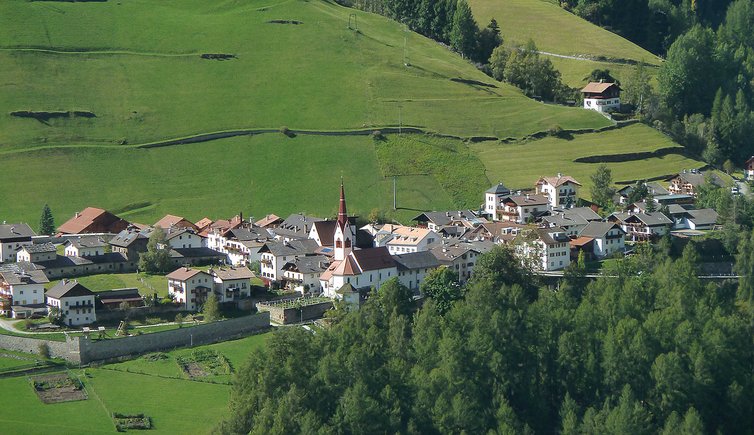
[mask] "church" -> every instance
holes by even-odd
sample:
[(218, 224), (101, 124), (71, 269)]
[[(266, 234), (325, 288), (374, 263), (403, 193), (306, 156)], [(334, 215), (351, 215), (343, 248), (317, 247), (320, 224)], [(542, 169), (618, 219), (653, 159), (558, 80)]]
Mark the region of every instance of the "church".
[(378, 289), (385, 281), (398, 275), (397, 266), (386, 247), (382, 247), (362, 249), (355, 248), (355, 231), (348, 219), (345, 195), (343, 182), (341, 180), (339, 209), (333, 236), (333, 260), (320, 277), (320, 282), (325, 296), (332, 298), (342, 298), (342, 293), (338, 291), (345, 286), (356, 289), (365, 288), (373, 288)]

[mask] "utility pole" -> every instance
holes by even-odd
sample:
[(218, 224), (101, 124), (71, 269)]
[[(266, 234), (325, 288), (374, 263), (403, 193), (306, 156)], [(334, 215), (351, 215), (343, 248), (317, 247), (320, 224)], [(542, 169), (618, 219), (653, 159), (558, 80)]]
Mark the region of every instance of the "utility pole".
[(393, 209), (394, 211), (397, 210), (397, 178), (395, 175), (393, 178)]

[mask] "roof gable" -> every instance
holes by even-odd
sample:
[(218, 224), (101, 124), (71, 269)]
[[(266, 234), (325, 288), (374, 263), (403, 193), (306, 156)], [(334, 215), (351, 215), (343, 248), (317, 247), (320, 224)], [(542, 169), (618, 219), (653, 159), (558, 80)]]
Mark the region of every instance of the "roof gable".
[(59, 282), (49, 290), (46, 293), (46, 297), (51, 298), (60, 299), (66, 297), (93, 296), (93, 292), (75, 280), (68, 280), (64, 279)]

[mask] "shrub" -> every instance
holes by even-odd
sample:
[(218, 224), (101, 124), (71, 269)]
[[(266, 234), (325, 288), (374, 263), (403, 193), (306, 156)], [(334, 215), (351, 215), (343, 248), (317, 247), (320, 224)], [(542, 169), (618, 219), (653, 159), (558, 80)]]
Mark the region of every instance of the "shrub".
[(294, 133), (286, 126), (281, 126), (279, 130), (282, 134), (290, 138), (295, 137), (295, 133)]
[(38, 345), (38, 347), (39, 355), (44, 359), (50, 359), (51, 357), (49, 345), (43, 342)]
[(372, 139), (376, 141), (380, 141), (385, 140), (385, 136), (383, 134), (380, 130), (376, 130), (371, 133)]

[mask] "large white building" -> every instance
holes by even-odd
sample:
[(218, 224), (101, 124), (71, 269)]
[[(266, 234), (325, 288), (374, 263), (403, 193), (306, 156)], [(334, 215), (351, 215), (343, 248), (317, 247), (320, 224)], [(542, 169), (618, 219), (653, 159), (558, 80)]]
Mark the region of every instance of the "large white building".
[(485, 198), (484, 209), (485, 215), (495, 220), (496, 212), (498, 206), (504, 197), (509, 196), (511, 192), (501, 181), (497, 185), (493, 186), (485, 192)]
[(571, 177), (559, 173), (554, 177), (541, 177), (536, 184), (536, 194), (543, 195), (547, 197), (552, 208), (570, 208), (575, 206), (578, 195), (578, 189), (582, 186), (578, 181)]
[(64, 279), (60, 281), (45, 294), (48, 308), (56, 308), (60, 310), (64, 323), (70, 326), (86, 325), (96, 322), (95, 298), (95, 294), (90, 290), (76, 281)]
[(213, 291), (214, 285), (214, 279), (209, 273), (202, 271), (186, 267), (182, 267), (167, 275), (168, 283), (168, 291), (175, 301), (181, 304), (186, 311), (197, 311), (204, 303), (209, 293)]
[(589, 224), (583, 229), (579, 235), (581, 237), (588, 237), (593, 239), (593, 253), (598, 258), (604, 258), (619, 252), (620, 253), (624, 252), (625, 248), (625, 231), (617, 224), (613, 222), (589, 222)]
[(43, 315), (47, 312), (45, 304), (45, 290), (44, 285), (50, 282), (43, 271), (38, 270), (26, 271), (14, 265), (4, 267), (0, 274), (0, 314), (8, 317), (19, 318), (26, 318), (36, 314)]
[(333, 298), (343, 298), (337, 291), (347, 284), (351, 284), (355, 288), (371, 287), (378, 289), (384, 282), (398, 274), (397, 266), (386, 247), (380, 247), (357, 250), (353, 245), (351, 225), (348, 218), (343, 184), (341, 183), (340, 201), (336, 227), (333, 238), (333, 260), (320, 277), (320, 283), (325, 296)]
[(549, 228), (534, 228), (529, 231), (523, 233), (520, 237), (520, 242), (516, 248), (517, 252), (525, 263), (528, 262), (535, 268), (542, 271), (552, 271), (564, 269), (570, 265), (570, 239), (562, 228), (554, 227)]

